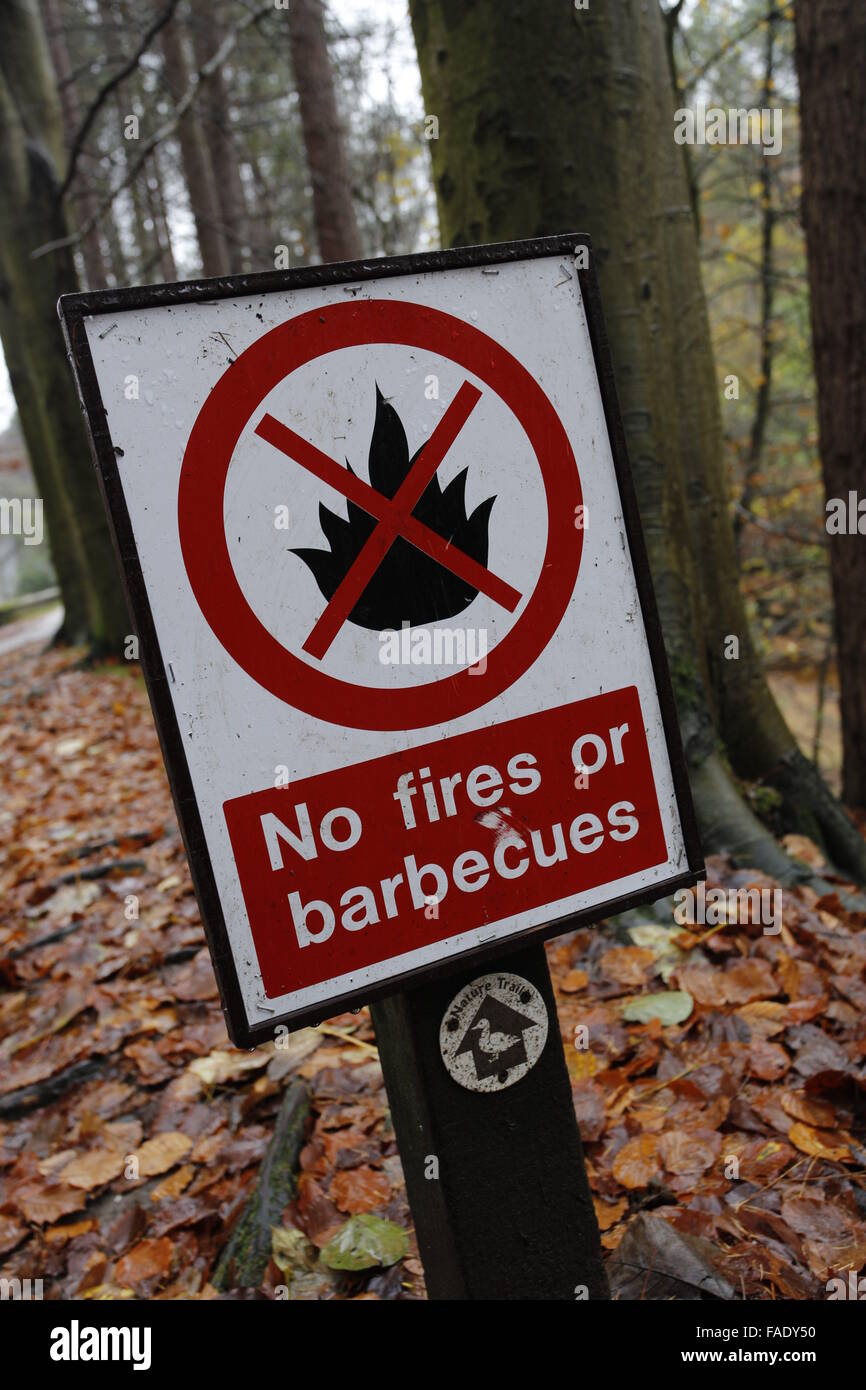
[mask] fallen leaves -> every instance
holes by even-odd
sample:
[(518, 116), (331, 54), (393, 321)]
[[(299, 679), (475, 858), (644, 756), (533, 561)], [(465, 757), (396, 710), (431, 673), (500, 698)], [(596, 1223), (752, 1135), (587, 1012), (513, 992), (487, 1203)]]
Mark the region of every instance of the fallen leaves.
[[(417, 1296), (423, 1285), (369, 1014), (344, 1015), (250, 1052), (230, 1047), (222, 1018), (215, 983), (144, 691), (129, 669), (74, 670), (68, 653), (18, 654), (2, 667), (3, 753), (0, 828), (0, 972), (7, 988), (0, 993), (0, 1255), (6, 1278), (50, 1268), (53, 1294), (68, 1298), (213, 1298), (210, 1277), (258, 1173), (285, 1086), (304, 1067), (314, 1093), (315, 1172), (304, 1173), (263, 1287), (274, 1297), (282, 1281), (294, 1297), (349, 1298), (367, 1292), (382, 1299)], [(348, 1229), (348, 1266), (337, 1273), (318, 1260), (318, 1249), (362, 1217), (383, 1225)], [(383, 1281), (385, 1271), (409, 1250), (417, 1262)], [(290, 1275), (287, 1262), (293, 1249), (300, 1264)], [(313, 1251), (313, 1268), (304, 1267), (301, 1253)], [(373, 1248), (383, 1230), (392, 1243)]]
[(135, 1153), (139, 1177), (147, 1178), (164, 1173), (177, 1164), (187, 1155), (192, 1146), (192, 1141), (186, 1134), (179, 1132), (160, 1133), (144, 1143)]
[(777, 1081), (790, 1069), (791, 1060), (784, 1048), (779, 1045), (757, 1037), (749, 1046), (749, 1070), (751, 1074), (765, 1081)]
[(90, 1150), (78, 1156), (65, 1165), (61, 1171), (61, 1179), (66, 1184), (89, 1191), (94, 1188), (106, 1185), (123, 1172), (126, 1160), (121, 1152), (107, 1148)]
[[(606, 931), (574, 933), (570, 950), (560, 942), (549, 950), (573, 1096), (604, 1246), (623, 1262), (622, 1288), (657, 1289), (656, 1297), (692, 1297), (672, 1258), (693, 1260), (698, 1248), (668, 1245), (664, 1227), (706, 1242), (723, 1258), (730, 1289), (751, 1298), (819, 1296), (833, 1270), (859, 1269), (866, 1260), (865, 1228), (860, 1226), (860, 1174), (866, 1161), (861, 1091), (866, 1091), (866, 918), (847, 911), (836, 894), (820, 900), (807, 889), (785, 889), (784, 931), (761, 932), (758, 921), (737, 921), (738, 892), (775, 888), (770, 879), (717, 858), (709, 864), (709, 887), (723, 890), (725, 911), (719, 926), (678, 931), (673, 921), (641, 922), (615, 945)], [(630, 1280), (628, 1270), (650, 1256), (668, 1263), (664, 1276)], [(628, 1236), (645, 1218), (638, 1213), (646, 1202), (658, 1207), (633, 1250)], [(783, 1214), (786, 1203), (803, 1196), (821, 1208), (805, 1207), (794, 1225)], [(704, 1245), (695, 1266), (695, 1283), (708, 1256)], [(583, 982), (579, 991), (563, 987), (578, 972)]]
[(658, 1153), (667, 1171), (679, 1175), (698, 1175), (704, 1173), (716, 1162), (722, 1147), (722, 1136), (715, 1131), (706, 1129), (677, 1129), (664, 1132), (658, 1140)]
[(658, 1138), (654, 1134), (644, 1133), (630, 1140), (618, 1151), (613, 1163), (613, 1174), (621, 1185), (630, 1190), (647, 1187), (652, 1179), (661, 1173)]
[(14, 1203), (26, 1220), (36, 1225), (44, 1225), (56, 1223), (61, 1217), (82, 1209), (86, 1203), (86, 1197), (84, 1191), (71, 1185), (60, 1183), (51, 1183), (45, 1184), (34, 1181), (22, 1185), (14, 1191)]
[(601, 957), (600, 966), (602, 973), (609, 979), (621, 985), (633, 987), (638, 987), (643, 984), (654, 967), (656, 958), (652, 950), (637, 946), (621, 947), (606, 951)]
[(649, 1024), (655, 1019), (665, 1028), (684, 1022), (692, 1013), (694, 1006), (694, 999), (686, 990), (670, 990), (659, 993), (644, 994), (628, 1000), (621, 1010), (621, 1017), (628, 1022)]
[(835, 1162), (844, 1162), (853, 1160), (850, 1149), (846, 1144), (834, 1142), (832, 1134), (823, 1133), (813, 1127), (798, 1121), (793, 1124), (788, 1132), (788, 1141), (800, 1151), (814, 1157), (819, 1157)]
[(142, 1286), (166, 1279), (171, 1270), (174, 1253), (174, 1245), (167, 1236), (157, 1239), (146, 1239), (137, 1244), (117, 1262), (113, 1278), (120, 1284), (140, 1291)]
[(589, 976), (585, 971), (576, 969), (568, 972), (559, 983), (559, 988), (562, 992), (567, 994), (579, 992), (585, 988), (589, 982)]
[(405, 1230), (393, 1222), (368, 1214), (360, 1214), (352, 1217), (322, 1250), (320, 1256), (321, 1261), (331, 1269), (356, 1271), (376, 1266), (389, 1266), (395, 1264), (408, 1253), (408, 1238)]
[[(343, 1015), (248, 1053), (230, 1047), (145, 698), (130, 675), (62, 670), (69, 657), (54, 652), (5, 664), (11, 737), (5, 738), (0, 846), (0, 954), (6, 990), (0, 994), (0, 1250), (8, 1277), (51, 1266), (55, 1292), (76, 1298), (214, 1297), (210, 1276), (256, 1177), (284, 1087), (296, 1074), (308, 1078), (314, 1101), (296, 1196), (274, 1228), (264, 1293), (289, 1298), (397, 1298), (423, 1295), (423, 1281), (369, 1015)], [(866, 1073), (866, 917), (848, 911), (839, 895), (785, 887), (784, 932), (767, 934), (726, 908), (717, 925), (681, 931), (664, 903), (642, 911), (636, 925), (581, 929), (549, 948), (573, 1097), (604, 1245), (642, 1296), (816, 1297), (832, 1274), (866, 1264), (866, 1231), (860, 1217)], [(776, 887), (769, 878), (713, 858), (707, 883), (728, 893)], [(81, 740), (57, 777), (56, 743)], [(23, 719), (15, 713), (21, 690), (34, 691)]]
[(249, 1073), (261, 1070), (269, 1064), (270, 1056), (263, 1049), (252, 1052), (233, 1051), (217, 1049), (205, 1057), (197, 1059), (189, 1064), (188, 1071), (208, 1086), (220, 1085), (243, 1078)]
[(362, 1166), (337, 1172), (330, 1185), (330, 1195), (340, 1210), (354, 1214), (374, 1211), (388, 1202), (391, 1191), (390, 1184), (385, 1174), (368, 1166)]

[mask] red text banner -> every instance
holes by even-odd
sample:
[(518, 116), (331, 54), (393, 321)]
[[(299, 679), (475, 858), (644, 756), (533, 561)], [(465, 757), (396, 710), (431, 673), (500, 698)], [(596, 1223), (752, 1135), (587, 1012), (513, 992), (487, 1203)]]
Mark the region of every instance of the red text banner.
[(490, 727), (229, 800), (224, 810), (266, 993), (271, 999), (340, 977), (579, 895), (665, 862), (667, 853), (637, 690), (633, 686)]

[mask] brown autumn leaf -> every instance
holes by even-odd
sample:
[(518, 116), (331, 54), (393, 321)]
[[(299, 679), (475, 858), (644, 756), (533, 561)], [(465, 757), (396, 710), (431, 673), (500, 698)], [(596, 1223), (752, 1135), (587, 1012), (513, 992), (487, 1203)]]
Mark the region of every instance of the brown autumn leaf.
[(660, 1175), (659, 1140), (653, 1133), (644, 1133), (628, 1141), (618, 1152), (613, 1163), (613, 1173), (617, 1180), (625, 1187), (630, 1190), (646, 1187), (652, 1179)]
[(781, 1104), (783, 1111), (794, 1119), (817, 1128), (824, 1129), (834, 1128), (838, 1122), (835, 1109), (831, 1103), (809, 1096), (802, 1091), (784, 1091), (781, 1096)]
[(311, 1173), (302, 1172), (298, 1181), (297, 1205), (301, 1228), (312, 1243), (319, 1248), (325, 1247), (329, 1241), (345, 1224), (345, 1217)]
[(800, 997), (800, 983), (801, 975), (799, 962), (785, 954), (781, 954), (776, 963), (776, 967), (784, 992), (790, 1000), (795, 1001)]
[(149, 1193), (152, 1202), (159, 1202), (168, 1199), (174, 1201), (186, 1189), (196, 1172), (195, 1166), (189, 1164), (185, 1164), (171, 1173)]
[(20, 1243), (28, 1233), (27, 1227), (14, 1216), (0, 1213), (0, 1255), (11, 1250)]
[(811, 996), (789, 1002), (786, 1009), (786, 1019), (789, 1026), (808, 1022), (821, 1015), (827, 1010), (828, 998), (826, 994)]
[(188, 1071), (208, 1086), (221, 1085), (228, 1081), (233, 1081), (243, 1078), (248, 1072), (260, 1070), (267, 1066), (273, 1054), (261, 1049), (250, 1052), (216, 1049), (207, 1056), (196, 1059), (189, 1064)]
[(80, 1297), (89, 1289), (96, 1287), (102, 1284), (108, 1264), (109, 1258), (103, 1250), (90, 1250), (86, 1258), (75, 1288), (76, 1295)]
[[(321, 1145), (326, 1166), (321, 1171), (327, 1171), (327, 1165), (341, 1169), (358, 1167), (375, 1159), (379, 1153), (379, 1144), (374, 1136), (369, 1136), (363, 1131), (351, 1127), (331, 1132), (323, 1131), (321, 1135), (317, 1135), (316, 1140)], [(307, 1162), (304, 1167), (314, 1166)]]
[(574, 1083), (592, 1078), (599, 1070), (600, 1063), (592, 1051), (568, 1047), (566, 1057), (568, 1073)]
[[(743, 1180), (755, 1183), (759, 1186), (773, 1182), (797, 1158), (794, 1149), (786, 1142), (761, 1138), (747, 1143), (740, 1154), (740, 1176)], [(726, 1144), (726, 1153), (734, 1148)]]
[(760, 998), (771, 998), (779, 994), (779, 987), (769, 963), (761, 959), (751, 958), (747, 960), (737, 961), (728, 967), (723, 976), (724, 999), (731, 1004), (746, 1004)]
[(192, 1146), (192, 1139), (180, 1132), (161, 1133), (146, 1141), (136, 1152), (139, 1176), (145, 1178), (160, 1175), (180, 1162), (187, 1154)]
[(627, 1211), (629, 1206), (628, 1199), (624, 1197), (614, 1202), (607, 1202), (593, 1195), (593, 1202), (600, 1231), (608, 1231), (620, 1221)]
[(750, 1073), (765, 1081), (776, 1081), (786, 1074), (791, 1065), (791, 1058), (781, 1045), (762, 1039), (756, 1039), (750, 1044), (748, 1056)]
[(796, 1233), (813, 1240), (841, 1244), (849, 1242), (856, 1233), (859, 1225), (851, 1216), (832, 1203), (812, 1195), (786, 1196), (781, 1205), (781, 1216)]
[(634, 946), (610, 948), (602, 955), (600, 964), (603, 974), (609, 979), (620, 985), (637, 988), (644, 984), (656, 962), (656, 957), (653, 951), (643, 947)]
[(59, 1175), (61, 1182), (89, 1191), (112, 1181), (124, 1172), (125, 1156), (115, 1148), (99, 1148), (87, 1151), (79, 1155), (64, 1165)]
[(598, 1140), (604, 1133), (607, 1123), (604, 1091), (590, 1079), (578, 1081), (572, 1086), (572, 1095), (575, 1112), (582, 1141), (588, 1143)]
[(50, 1244), (64, 1244), (70, 1240), (96, 1229), (98, 1224), (94, 1218), (87, 1218), (80, 1221), (49, 1227), (43, 1232), (43, 1239)]
[(174, 1247), (167, 1235), (157, 1239), (146, 1239), (141, 1241), (122, 1257), (115, 1266), (114, 1279), (119, 1285), (136, 1289), (142, 1284), (167, 1277), (171, 1269)]
[(826, 1242), (804, 1239), (803, 1245), (810, 1270), (825, 1287), (829, 1278), (848, 1271), (860, 1271), (866, 1263), (866, 1237), (862, 1237), (858, 1240)]
[(183, 966), (173, 975), (171, 985), (172, 992), (177, 999), (187, 1002), (198, 1002), (218, 998), (218, 993), (213, 968), (207, 949), (203, 949), (190, 961)]
[(782, 838), (782, 843), (789, 855), (805, 863), (813, 868), (820, 869), (826, 867), (826, 861), (819, 847), (809, 838), (801, 834), (789, 833)]
[(807, 1124), (798, 1121), (793, 1124), (788, 1132), (788, 1140), (801, 1152), (830, 1161), (843, 1162), (852, 1160), (852, 1153), (847, 1145), (834, 1140), (833, 1133), (823, 1133)]
[(340, 1209), (352, 1215), (377, 1210), (389, 1201), (391, 1194), (391, 1188), (387, 1176), (382, 1172), (368, 1166), (339, 1170), (330, 1184), (329, 1195)]
[(581, 991), (588, 985), (590, 977), (586, 971), (579, 969), (571, 969), (563, 978), (559, 983), (559, 987), (562, 992), (567, 994)]
[(679, 987), (690, 994), (700, 1005), (717, 1005), (723, 1001), (722, 980), (721, 972), (695, 963), (679, 967), (674, 973)]
[(737, 1015), (745, 1020), (752, 1038), (769, 1038), (783, 1031), (788, 1021), (787, 1005), (775, 1000), (756, 1000), (741, 1007), (736, 1010)]
[(664, 1132), (659, 1139), (658, 1151), (665, 1167), (669, 1172), (684, 1176), (693, 1176), (703, 1173), (713, 1166), (721, 1151), (722, 1141), (720, 1134), (710, 1129), (682, 1129)]
[(830, 977), (831, 985), (852, 1004), (862, 1012), (866, 1012), (866, 983), (858, 976), (853, 976), (841, 974), (835, 974)]
[(14, 1194), (14, 1203), (29, 1222), (39, 1225), (53, 1224), (63, 1216), (79, 1210), (86, 1205), (86, 1194), (82, 1189), (63, 1183), (44, 1183), (38, 1180), (34, 1180), (21, 1185)]

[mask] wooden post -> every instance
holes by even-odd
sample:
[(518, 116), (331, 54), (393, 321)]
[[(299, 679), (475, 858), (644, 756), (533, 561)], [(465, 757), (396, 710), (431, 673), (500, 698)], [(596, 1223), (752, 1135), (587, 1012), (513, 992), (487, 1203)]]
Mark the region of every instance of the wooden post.
[[(429, 1295), (433, 1299), (607, 1299), (609, 1294), (602, 1262), (599, 1234), (588, 1183), (544, 948), (536, 944), (484, 966), (471, 967), (372, 1005), (373, 1019)], [(503, 1089), (485, 1093), (465, 1088), (448, 1073), (440, 1047), (440, 1030), (453, 999), (463, 987), (479, 977), (503, 972), (519, 977), (539, 992), (548, 1016), (547, 1040), (537, 1061), (521, 1079)]]

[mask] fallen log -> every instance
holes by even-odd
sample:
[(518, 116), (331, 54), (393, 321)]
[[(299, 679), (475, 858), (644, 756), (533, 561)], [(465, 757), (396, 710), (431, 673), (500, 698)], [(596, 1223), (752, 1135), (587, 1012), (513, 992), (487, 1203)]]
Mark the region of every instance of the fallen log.
[(245, 1206), (210, 1281), (215, 1288), (222, 1291), (230, 1287), (257, 1288), (261, 1283), (271, 1255), (272, 1228), (281, 1224), (282, 1211), (294, 1197), (297, 1184), (296, 1173), (300, 1151), (304, 1143), (310, 1106), (310, 1094), (306, 1082), (297, 1078), (285, 1091), (276, 1122), (273, 1137), (264, 1158), (253, 1192)]

